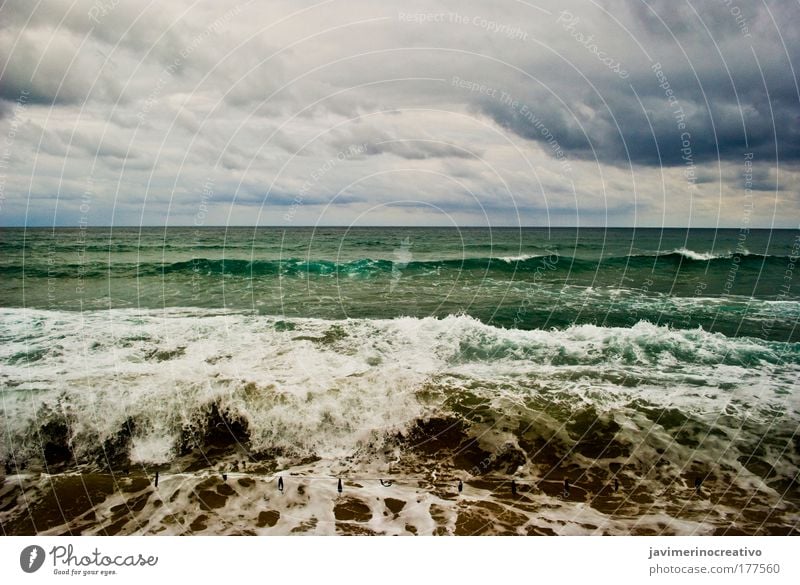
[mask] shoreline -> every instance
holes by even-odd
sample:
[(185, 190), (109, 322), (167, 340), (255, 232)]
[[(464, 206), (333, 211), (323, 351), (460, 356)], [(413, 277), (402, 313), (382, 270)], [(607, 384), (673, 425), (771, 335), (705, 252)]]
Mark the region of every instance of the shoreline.
[(800, 502), (783, 499), (778, 506), (709, 477), (698, 489), (691, 487), (691, 476), (676, 478), (681, 483), (656, 495), (645, 481), (634, 483), (622, 474), (616, 492), (613, 481), (586, 474), (579, 482), (569, 479), (566, 493), (564, 480), (577, 475), (557, 468), (544, 477), (532, 478), (505, 476), (472, 477), (455, 469), (430, 469), (428, 474), (357, 473), (355, 469), (338, 477), (314, 475), (314, 463), (279, 472), (223, 472), (210, 468), (200, 472), (160, 471), (156, 487), (154, 475), (135, 470), (127, 474), (70, 471), (56, 474), (7, 475), (0, 485), (0, 518), (5, 535), (287, 534), (396, 535), (406, 534), (469, 535), (800, 535), (796, 522), (800, 515)]

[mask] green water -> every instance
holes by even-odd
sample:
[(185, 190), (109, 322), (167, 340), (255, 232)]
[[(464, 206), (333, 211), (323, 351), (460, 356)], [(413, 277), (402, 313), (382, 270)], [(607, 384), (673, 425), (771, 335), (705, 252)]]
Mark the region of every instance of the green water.
[(800, 245), (795, 230), (582, 229), (304, 228), (120, 228), (58, 229), (5, 229), (0, 234), (1, 306), (64, 310), (181, 307), (222, 308), (254, 311), (260, 314), (333, 319), (415, 317), (466, 314), (498, 327), (525, 329), (562, 328), (578, 323), (627, 328), (642, 320), (682, 329), (700, 328), (732, 335), (794, 342), (800, 307), (794, 264)]

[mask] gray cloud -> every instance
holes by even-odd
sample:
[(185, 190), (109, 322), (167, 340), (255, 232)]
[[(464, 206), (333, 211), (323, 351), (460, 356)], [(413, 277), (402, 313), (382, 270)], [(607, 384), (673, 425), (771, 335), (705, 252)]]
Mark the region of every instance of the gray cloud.
[(780, 207), (779, 220), (795, 226), (798, 218), (797, 188), (800, 157), (800, 93), (794, 73), (798, 68), (800, 6), (787, 0), (739, 5), (711, 0), (585, 3), (577, 0), (538, 3), (461, 1), (316, 3), (290, 0), (225, 4), (207, 0), (150, 4), (124, 1), (100, 11), (95, 0), (53, 0), (47, 3), (7, 0), (0, 7), (0, 144), (8, 137), (0, 225), (37, 221), (73, 222), (86, 184), (92, 184), (92, 222), (190, 222), (202, 185), (213, 182), (216, 221), (253, 222), (253, 208), (264, 208), (262, 221), (281, 223), (285, 206), (298, 206), (295, 222), (347, 222), (375, 206), (384, 216), (370, 221), (439, 221), (443, 212), (468, 223), (485, 214), (498, 223), (539, 222), (547, 211), (559, 221), (662, 222), (682, 222), (692, 208), (695, 220), (714, 226), (719, 216), (731, 226), (742, 219), (725, 204), (744, 196), (744, 157), (753, 156), (752, 190), (760, 202), (751, 221), (772, 222), (771, 210)]
[(391, 154), (406, 160), (424, 160), (434, 158), (473, 158), (482, 152), (480, 148), (469, 147), (448, 143), (444, 141), (415, 136), (405, 137), (401, 135), (393, 134), (365, 123), (360, 123), (347, 130), (334, 132), (329, 143), (334, 154), (342, 152), (347, 153), (349, 158), (364, 156), (375, 156), (385, 154)]
[[(710, 1), (687, 4), (668, 2), (612, 3), (608, 6), (645, 48), (653, 61), (644, 66), (629, 67), (630, 76), (624, 84), (612, 79), (591, 79), (594, 89), (581, 82), (569, 68), (546, 89), (536, 83), (524, 100), (537, 119), (533, 120), (495, 100), (482, 99), (477, 107), (504, 127), (525, 138), (545, 142), (539, 123), (574, 157), (599, 160), (610, 164), (685, 165), (682, 134), (688, 131), (692, 158), (696, 162), (741, 158), (743, 151), (756, 152), (761, 159), (770, 158), (794, 163), (800, 160), (800, 93), (790, 67), (800, 55), (796, 32), (786, 25), (797, 12), (797, 4), (779, 3), (769, 8), (786, 30), (767, 25), (766, 7), (747, 5), (749, 20), (736, 19), (724, 3)], [(589, 46), (613, 50), (612, 30), (603, 33), (585, 17), (576, 24), (566, 33), (575, 34), (577, 48), (584, 49), (583, 40), (592, 36)], [(583, 70), (582, 55), (569, 63)], [(785, 33), (786, 48), (775, 32)], [(756, 25), (774, 30), (756, 32)]]

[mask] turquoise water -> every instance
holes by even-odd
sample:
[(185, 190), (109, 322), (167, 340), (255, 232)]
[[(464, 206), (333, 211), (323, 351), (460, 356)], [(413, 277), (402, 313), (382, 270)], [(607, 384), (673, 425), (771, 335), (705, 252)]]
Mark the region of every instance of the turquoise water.
[(578, 323), (627, 328), (642, 320), (684, 329), (700, 327), (704, 330), (781, 341), (797, 341), (800, 291), (793, 273), (794, 259), (800, 252), (798, 233), (789, 230), (575, 229), (303, 228), (174, 228), (60, 229), (7, 229), (0, 232), (1, 270), (0, 301), (1, 306), (67, 310), (181, 307), (221, 308), (253, 311), (260, 314), (332, 319), (418, 317), (464, 314), (499, 327), (526, 329), (564, 328)]

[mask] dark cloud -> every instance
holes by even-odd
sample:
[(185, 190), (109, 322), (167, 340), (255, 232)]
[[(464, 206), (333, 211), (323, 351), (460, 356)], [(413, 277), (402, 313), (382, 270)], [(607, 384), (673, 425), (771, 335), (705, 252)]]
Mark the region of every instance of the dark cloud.
[[(660, 67), (665, 76), (658, 80), (653, 72), (641, 72), (632, 81), (633, 88), (609, 88), (601, 94), (585, 91), (559, 91), (560, 101), (545, 92), (535, 92), (526, 102), (526, 109), (514, 108), (496, 100), (481, 100), (477, 105), (478, 110), (521, 137), (543, 143), (548, 151), (555, 144), (573, 157), (620, 165), (639, 164), (654, 166), (685, 165), (687, 155), (696, 163), (718, 160), (740, 160), (744, 152), (755, 152), (761, 160), (768, 159), (797, 164), (800, 158), (800, 104), (792, 77), (781, 76), (777, 71), (767, 71), (767, 85), (762, 82), (755, 61), (751, 58), (744, 66), (750, 66), (752, 71), (737, 74), (738, 83), (718, 74), (703, 76), (699, 82), (684, 70), (665, 64)], [(687, 139), (689, 154), (685, 151)]]
[[(788, 23), (797, 12), (797, 6), (785, 1), (768, 6), (748, 4), (742, 8), (715, 1), (684, 3), (665, 1), (648, 2), (610, 2), (605, 5), (623, 25), (602, 28), (576, 9), (577, 26), (563, 32), (575, 34), (575, 44), (560, 53), (568, 57), (557, 75), (537, 63), (527, 68), (537, 75), (525, 88), (512, 81), (517, 108), (495, 97), (471, 98), (472, 107), (521, 137), (539, 142), (550, 154), (557, 147), (575, 158), (619, 165), (675, 166), (687, 164), (683, 132), (689, 132), (690, 157), (694, 163), (741, 159), (744, 152), (755, 152), (761, 160), (771, 159), (793, 164), (800, 160), (800, 93), (791, 66), (800, 58), (800, 43), (794, 30), (786, 26), (786, 36), (777, 39), (768, 9), (780, 24)], [(624, 55), (630, 75), (623, 81), (611, 75), (597, 76), (589, 47), (613, 54), (616, 36), (631, 34), (651, 59), (640, 64), (628, 54)], [(662, 76), (655, 74), (656, 63)]]

